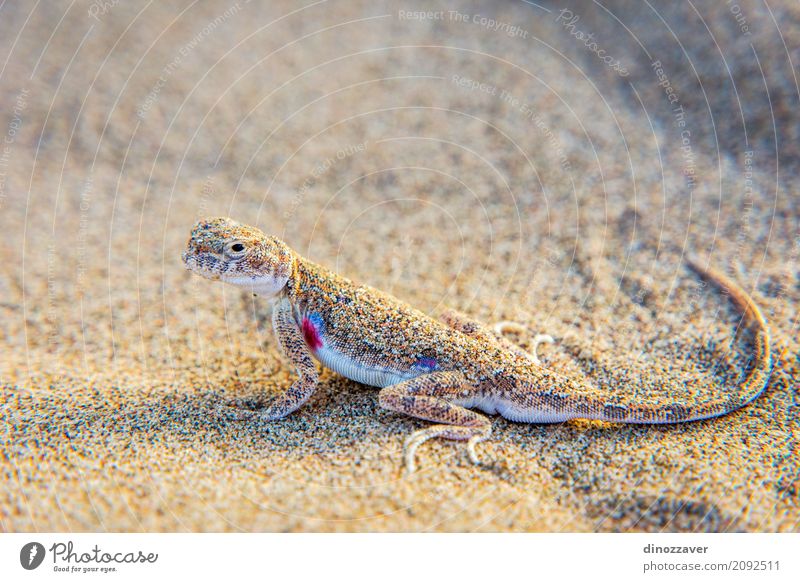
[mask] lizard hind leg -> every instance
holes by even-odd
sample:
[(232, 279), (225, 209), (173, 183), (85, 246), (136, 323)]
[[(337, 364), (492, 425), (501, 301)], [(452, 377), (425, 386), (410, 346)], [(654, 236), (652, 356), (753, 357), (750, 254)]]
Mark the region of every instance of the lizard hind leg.
[[(538, 365), (542, 365), (537, 353), (538, 347), (541, 343), (553, 344), (555, 341), (553, 337), (547, 334), (536, 334), (533, 339), (529, 352), (522, 351), (531, 360)], [(507, 330), (513, 333), (524, 333), (528, 330), (519, 323), (511, 321), (500, 321), (495, 324), (493, 328), (494, 333), (506, 341), (504, 335)]]
[(464, 334), (491, 342), (534, 362), (538, 365), (542, 365), (537, 354), (537, 349), (540, 343), (554, 343), (554, 339), (550, 335), (539, 334), (534, 337), (530, 352), (526, 351), (503, 336), (506, 331), (516, 333), (524, 333), (528, 330), (518, 323), (507, 321), (498, 322), (490, 329), (459, 311), (448, 309), (441, 314), (440, 319), (448, 326)]
[(416, 466), (415, 459), (417, 448), (432, 438), (442, 438), (454, 440), (466, 440), (470, 459), (473, 463), (478, 464), (475, 445), (491, 436), (491, 423), (488, 418), (461, 406), (455, 402), (460, 399), (469, 400), (477, 396), (477, 388), (468, 385), (465, 377), (459, 372), (434, 372), (384, 388), (379, 394), (379, 402), (382, 407), (411, 416), (439, 423), (412, 433), (405, 442), (404, 462), (409, 472), (414, 472)]

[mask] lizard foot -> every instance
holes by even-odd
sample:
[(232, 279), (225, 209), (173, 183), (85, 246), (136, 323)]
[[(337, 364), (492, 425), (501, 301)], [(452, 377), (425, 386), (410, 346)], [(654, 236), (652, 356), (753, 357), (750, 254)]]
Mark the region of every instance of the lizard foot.
[(406, 439), (404, 446), (404, 463), (409, 474), (414, 473), (416, 469), (415, 457), (418, 448), (428, 440), (439, 437), (455, 440), (467, 440), (467, 450), (470, 461), (476, 465), (480, 464), (475, 448), (477, 444), (489, 438), (491, 431), (491, 426), (479, 427), (465, 427), (445, 425), (436, 425), (416, 431)]
[[(555, 342), (554, 338), (547, 334), (537, 334), (533, 339), (530, 352), (524, 352), (532, 361), (538, 365), (543, 365), (539, 359), (537, 352), (539, 344), (543, 343), (547, 343), (551, 344)], [(503, 337), (505, 332), (508, 331), (521, 334), (527, 332), (526, 328), (517, 322), (507, 321), (500, 321), (494, 325), (493, 330), (498, 336)]]
[(489, 438), (490, 430), (485, 434), (479, 434), (472, 437), (468, 440), (467, 445), (467, 449), (470, 460), (473, 464), (477, 465), (481, 464), (477, 456), (475, 448), (477, 444)]
[(219, 405), (214, 408), (217, 417), (224, 420), (241, 421), (259, 420), (270, 421), (279, 419), (287, 415), (271, 405), (254, 408), (247, 406), (251, 403), (239, 403), (232, 405)]
[(412, 433), (407, 439), (404, 446), (404, 456), (405, 466), (411, 474), (416, 469), (415, 458), (416, 452), (420, 445), (432, 438), (440, 438), (467, 441), (471, 461), (478, 462), (474, 449), (476, 443), (487, 438), (491, 433), (491, 423), (486, 417), (452, 402), (454, 400), (482, 394), (481, 386), (470, 386), (461, 372), (444, 371), (430, 373), (383, 388), (379, 394), (379, 404), (384, 408), (419, 418), (439, 423)]
[(257, 415), (259, 411), (239, 406), (223, 405), (219, 405), (214, 408), (215, 415), (218, 419), (225, 420), (231, 420), (235, 421), (248, 420)]
[(531, 350), (531, 355), (534, 362), (540, 365), (542, 365), (537, 355), (537, 351), (539, 344), (544, 343), (552, 344), (556, 342), (553, 337), (547, 334), (537, 334), (533, 340), (533, 344)]

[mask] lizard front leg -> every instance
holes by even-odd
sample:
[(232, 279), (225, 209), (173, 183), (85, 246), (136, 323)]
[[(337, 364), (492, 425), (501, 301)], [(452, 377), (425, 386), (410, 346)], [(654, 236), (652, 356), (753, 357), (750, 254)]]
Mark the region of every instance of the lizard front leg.
[(305, 403), (315, 391), (318, 381), (318, 372), (301, 331), (294, 317), (291, 303), (286, 299), (280, 299), (275, 305), (272, 318), (273, 330), (283, 354), (294, 365), (299, 376), (287, 390), (268, 406), (258, 411), (240, 411), (236, 414), (238, 419), (257, 418), (267, 420), (275, 420), (287, 416)]
[(477, 395), (479, 388), (469, 386), (464, 375), (459, 372), (433, 372), (382, 389), (379, 394), (379, 402), (382, 407), (418, 418), (441, 423), (415, 432), (405, 442), (405, 463), (410, 473), (415, 471), (415, 454), (418, 447), (431, 438), (443, 438), (457, 440), (467, 440), (467, 446), (470, 458), (473, 463), (478, 463), (474, 445), (490, 437), (491, 431), (491, 423), (488, 418), (454, 403), (458, 399), (469, 399)]

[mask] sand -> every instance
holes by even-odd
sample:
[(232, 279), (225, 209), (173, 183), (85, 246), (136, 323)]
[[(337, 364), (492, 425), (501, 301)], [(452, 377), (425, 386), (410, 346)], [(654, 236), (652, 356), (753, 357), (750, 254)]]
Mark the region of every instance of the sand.
[[(0, 13), (0, 140), (0, 292), (2, 404), (0, 526), (4, 531), (798, 531), (798, 483), (797, 334), (800, 172), (797, 64), (800, 60), (800, 11), (795, 1), (702, 2), (655, 9), (639, 3), (464, 2), (442, 3), (325, 2), (314, 4), (240, 2), (62, 3), (5, 5)], [(551, 333), (557, 344), (540, 349), (545, 365), (586, 375), (607, 390), (690, 398), (731, 391), (747, 366), (751, 339), (726, 299), (684, 268), (682, 254), (692, 251), (727, 272), (755, 297), (771, 325), (775, 368), (765, 393), (750, 406), (725, 418), (672, 427), (618, 426), (580, 421), (551, 426), (494, 421), (494, 437), (478, 448), (484, 464), (472, 467), (459, 444), (432, 441), (420, 449), (416, 475), (401, 472), (402, 440), (425, 423), (381, 410), (375, 391), (325, 371), (313, 400), (290, 418), (269, 425), (222, 420), (210, 413), (218, 404), (266, 402), (291, 380), (291, 370), (278, 354), (265, 301), (189, 275), (178, 260), (195, 219), (226, 214), (283, 238), (300, 253), (353, 279), (382, 288), (434, 315), (451, 306), (484, 321), (518, 320), (527, 331), (514, 338), (526, 346), (536, 333)], [(686, 380), (709, 377), (708, 394), (689, 394)]]

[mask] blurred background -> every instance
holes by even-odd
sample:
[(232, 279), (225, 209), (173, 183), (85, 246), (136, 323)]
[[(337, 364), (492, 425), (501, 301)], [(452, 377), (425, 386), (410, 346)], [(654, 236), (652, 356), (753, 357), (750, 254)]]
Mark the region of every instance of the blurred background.
[[(96, 1), (5, 3), (0, 9), (0, 293), (2, 406), (0, 524), (4, 531), (444, 530), (465, 531), (789, 531), (798, 529), (797, 379), (800, 224), (798, 220), (800, 9), (792, 0), (671, 2), (298, 2)], [(224, 214), (279, 236), (307, 257), (353, 279), (379, 287), (434, 315), (447, 305), (485, 321), (518, 320), (531, 332), (516, 339), (524, 345), (537, 333), (551, 333), (558, 344), (542, 349), (546, 365), (588, 375), (619, 390), (639, 390), (632, 377), (650, 376), (679, 400), (710, 396), (735, 386), (748, 363), (749, 339), (727, 301), (684, 269), (683, 254), (690, 252), (727, 272), (755, 297), (771, 324), (775, 369), (765, 394), (747, 409), (722, 419), (674, 427), (620, 427), (580, 421), (552, 427), (497, 422), (478, 469), (451, 443), (430, 443), (420, 453), (421, 472), (408, 479), (399, 470), (403, 437), (423, 424), (379, 409), (375, 392), (326, 372), (314, 400), (291, 418), (267, 427), (212, 419), (208, 411), (218, 403), (264, 401), (285, 386), (292, 373), (276, 350), (266, 304), (244, 293), (189, 277), (179, 256), (196, 219)], [(716, 392), (697, 396), (686, 387), (697, 377), (713, 378)]]

